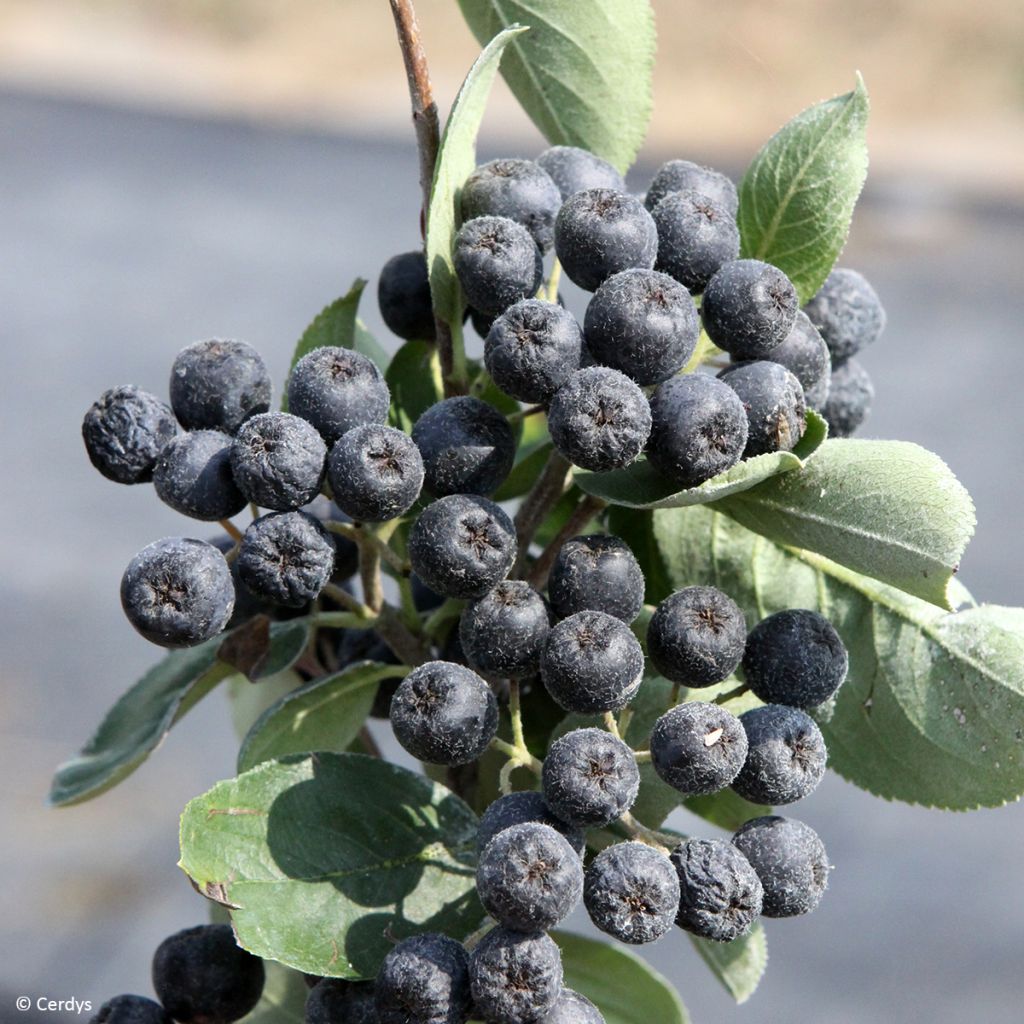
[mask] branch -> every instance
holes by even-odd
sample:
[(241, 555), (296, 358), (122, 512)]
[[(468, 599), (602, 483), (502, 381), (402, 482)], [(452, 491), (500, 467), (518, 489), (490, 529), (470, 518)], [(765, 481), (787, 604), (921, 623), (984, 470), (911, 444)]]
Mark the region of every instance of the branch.
[[(422, 195), (421, 232), (425, 233), (435, 171), (440, 145), (440, 127), (437, 107), (433, 97), (429, 71), (412, 0), (390, 0), (407, 76), (418, 152)], [(435, 336), (446, 397), (466, 393), (466, 376), (464, 350), (460, 335), (461, 323), (450, 325), (435, 314)]]
[(547, 578), (561, 548), (568, 540), (577, 535), (591, 519), (606, 507), (606, 502), (593, 496), (587, 496), (581, 501), (563, 526), (538, 557), (527, 578), (531, 585), (540, 592), (546, 584)]
[(392, 10), (407, 76), (412, 109), (412, 115), (418, 148), (424, 217), (429, 207), (434, 172), (440, 141), (440, 131), (437, 107), (434, 101), (426, 56), (423, 46), (412, 0), (389, 0)]
[(514, 521), (518, 540), (518, 555), (515, 569), (516, 575), (523, 570), (528, 551), (535, 534), (562, 495), (571, 469), (571, 463), (556, 451), (552, 452), (541, 474), (517, 511)]

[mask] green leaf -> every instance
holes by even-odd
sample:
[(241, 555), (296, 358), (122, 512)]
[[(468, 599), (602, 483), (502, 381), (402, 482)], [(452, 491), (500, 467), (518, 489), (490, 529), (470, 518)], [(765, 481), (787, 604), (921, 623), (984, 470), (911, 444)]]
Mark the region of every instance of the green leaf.
[(292, 667), (301, 656), (309, 644), (312, 628), (312, 621), (307, 617), (272, 623), (266, 615), (257, 615), (233, 630), (224, 637), (217, 651), (218, 658), (244, 674), (252, 682), (278, 675)]
[(651, 514), (637, 514), (620, 506), (613, 506), (608, 509), (607, 520), (609, 532), (623, 540), (630, 548), (640, 564), (645, 580), (645, 604), (655, 606), (667, 597), (674, 590), (669, 581), (662, 557), (653, 534)]
[(781, 128), (760, 150), (745, 174), (739, 190), (738, 224), (741, 236), (741, 255), (768, 261), (785, 271), (796, 287), (802, 305), (819, 290), (845, 244), (855, 204), (867, 174), (866, 129), (869, 109), (868, 94), (859, 73), (854, 91), (807, 108)]
[(228, 698), (233, 729), (239, 742), (247, 735), (253, 724), (269, 707), (277, 703), (282, 697), (303, 685), (303, 679), (292, 669), (254, 684), (242, 675), (235, 675), (228, 679), (226, 687), (226, 694)]
[(762, 454), (741, 461), (731, 468), (696, 487), (680, 490), (656, 471), (646, 459), (641, 459), (622, 469), (603, 473), (596, 473), (579, 470), (574, 471), (574, 480), (583, 491), (613, 504), (633, 509), (675, 508), (712, 502), (749, 489), (773, 477), (803, 468), (805, 462), (822, 444), (827, 436), (827, 424), (817, 413), (808, 410), (806, 431), (792, 452), (775, 452)]
[(456, 98), (446, 124), (437, 159), (426, 221), (426, 254), (435, 313), (449, 325), (460, 324), (464, 305), (453, 262), (453, 242), (460, 222), (459, 195), (463, 183), (476, 166), (476, 139), (493, 82), (506, 45), (526, 28), (519, 27), (500, 32), (488, 43), (471, 68)]
[(646, 135), (652, 107), (652, 78), (656, 36), (653, 12), (648, 0), (545, 0), (459, 0), (463, 15), (481, 44), (516, 21), (530, 27), (530, 33), (513, 42), (501, 72), (521, 105), (550, 143), (583, 147), (606, 159), (624, 172), (632, 163)]
[(518, 447), (512, 471), (492, 498), (497, 502), (510, 501), (527, 493), (542, 471), (554, 447), (544, 431), (544, 436), (530, 440), (524, 437)]
[(644, 960), (621, 945), (597, 941), (557, 930), (551, 933), (561, 950), (565, 985), (590, 999), (602, 1013), (607, 1024), (687, 1024), (689, 1016), (675, 988)]
[[(307, 327), (295, 348), (290, 365), (291, 370), (301, 358), (317, 348), (329, 346), (351, 349), (360, 352), (375, 362), (382, 371), (387, 369), (388, 355), (357, 317), (357, 311), (362, 294), (367, 282), (363, 279), (357, 278), (347, 293), (324, 308)], [(287, 393), (282, 398), (282, 409), (287, 410)]]
[(305, 1004), (310, 990), (301, 973), (284, 967), (272, 960), (264, 963), (266, 978), (261, 998), (256, 1006), (239, 1024), (305, 1024)]
[(358, 735), (369, 713), (380, 680), (403, 676), (407, 670), (401, 667), (370, 662), (358, 662), (334, 674), (313, 680), (305, 685), (284, 695), (258, 718), (244, 738), (238, 756), (238, 773), (243, 772), (266, 760), (311, 750), (344, 752)]
[(716, 507), (774, 542), (812, 551), (943, 607), (952, 607), (948, 587), (975, 526), (974, 506), (967, 492), (938, 457), (911, 442), (846, 440), (828, 440), (802, 471), (777, 477), (753, 489), (719, 500)]
[(409, 434), (414, 424), (427, 409), (445, 397), (436, 346), (424, 341), (413, 340), (404, 343), (392, 359), (385, 376), (391, 392), (392, 401), (390, 418), (393, 425)]
[[(753, 818), (771, 814), (773, 808), (749, 802), (730, 789), (725, 789), (705, 796), (688, 797), (683, 803), (688, 811), (729, 832), (734, 832), (747, 821)], [(690, 699), (707, 699), (700, 696), (700, 691), (690, 691)], [(729, 709), (733, 714), (742, 713), (730, 704)]]
[(169, 653), (114, 704), (95, 733), (78, 755), (57, 768), (48, 799), (53, 806), (68, 806), (94, 797), (115, 786), (132, 773), (160, 743), (175, 723), (193, 706), (235, 670), (215, 658), (222, 638), (216, 637), (199, 646)]
[(983, 605), (953, 614), (812, 553), (780, 547), (708, 508), (654, 512), (654, 530), (671, 577), (678, 586), (698, 578), (729, 593), (743, 607), (750, 623), (790, 606), (817, 609), (834, 623), (850, 653), (850, 672), (833, 703), (816, 712), (828, 745), (830, 767), (858, 786), (885, 798), (957, 810), (1000, 805), (1024, 795), (1024, 610)]
[(266, 762), (190, 801), (181, 818), (181, 866), (201, 893), (230, 907), (239, 944), (250, 951), (307, 973), (352, 978), (372, 978), (394, 940), (425, 931), (438, 930), (462, 938), (478, 924), (483, 914), (474, 892), (476, 817), (460, 799), (442, 786), (384, 760), (353, 754), (318, 753)]
[(755, 991), (765, 971), (768, 959), (766, 937), (760, 921), (756, 921), (745, 935), (727, 943), (715, 942), (692, 935), (687, 935), (698, 953), (739, 1005), (746, 1002)]

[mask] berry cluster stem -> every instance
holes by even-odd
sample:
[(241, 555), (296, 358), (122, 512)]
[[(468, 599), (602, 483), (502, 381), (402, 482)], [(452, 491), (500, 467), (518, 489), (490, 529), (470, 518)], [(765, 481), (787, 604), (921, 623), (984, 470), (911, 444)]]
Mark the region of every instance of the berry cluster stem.
[(329, 583), (324, 586), (322, 593), (351, 613), (368, 622), (376, 617), (374, 612), (367, 606), (354, 597), (342, 588), (334, 584)]
[(646, 827), (636, 820), (630, 812), (626, 812), (619, 819), (619, 823), (631, 837), (647, 844), (667, 854), (677, 842), (676, 838)]

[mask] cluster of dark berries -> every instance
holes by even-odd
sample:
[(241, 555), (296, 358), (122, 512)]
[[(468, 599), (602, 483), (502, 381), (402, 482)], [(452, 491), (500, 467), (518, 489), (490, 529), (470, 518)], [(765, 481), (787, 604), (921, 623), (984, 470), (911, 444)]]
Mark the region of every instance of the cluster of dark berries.
[[(454, 263), (476, 325), (485, 337), (485, 366), (498, 387), (512, 398), (545, 406), (552, 439), (563, 456), (586, 470), (605, 471), (629, 465), (644, 451), (657, 471), (681, 487), (694, 487), (746, 457), (795, 447), (804, 432), (807, 407), (823, 413), (839, 436), (851, 433), (865, 417), (872, 390), (863, 369), (848, 358), (878, 335), (885, 317), (876, 295), (857, 272), (837, 269), (803, 312), (794, 286), (780, 269), (758, 260), (739, 259), (736, 188), (722, 173), (685, 161), (671, 160), (654, 177), (643, 201), (626, 192), (623, 178), (609, 165), (583, 150), (557, 146), (535, 160), (500, 159), (481, 166), (468, 178), (460, 199), (463, 224), (455, 243)], [(406, 253), (388, 263), (378, 294), (384, 319), (403, 338), (432, 335), (426, 265), (421, 253)], [(593, 294), (582, 325), (560, 304), (539, 297), (544, 253), (553, 248), (569, 279)], [(710, 341), (730, 355), (733, 363), (717, 377), (680, 373), (695, 352), (702, 323)], [(700, 312), (693, 296), (703, 296)]]
[(210, 924), (186, 929), (165, 939), (156, 950), (152, 965), (152, 985), (158, 1000), (131, 994), (120, 995), (103, 1004), (90, 1024), (229, 1024), (246, 1016), (259, 1002), (264, 988), (265, 972), (263, 961), (238, 946), (230, 926)]
[[(492, 803), (480, 820), (477, 887), (481, 902), (497, 926), (470, 957), (467, 968), (478, 1015), (497, 1024), (522, 1024), (543, 1018), (559, 995), (557, 947), (542, 933), (558, 924), (582, 899), (595, 926), (626, 943), (653, 942), (675, 924), (706, 938), (728, 942), (744, 934), (758, 915), (787, 918), (815, 908), (827, 883), (828, 865), (823, 845), (812, 829), (798, 820), (771, 815), (750, 820), (728, 841), (695, 839), (660, 848), (642, 828), (634, 841), (612, 843), (585, 865), (586, 832), (626, 821), (641, 784), (637, 753), (614, 730), (583, 726), (552, 741), (539, 768), (541, 792), (511, 792)], [(629, 626), (642, 608), (644, 576), (628, 545), (611, 535), (573, 537), (560, 549), (549, 578), (547, 601), (524, 581), (503, 580), (465, 606), (458, 631), (465, 665), (437, 660), (416, 669), (400, 684), (390, 707), (394, 733), (408, 752), (427, 762), (453, 766), (479, 757), (496, 733), (499, 719), (495, 689), (500, 680), (527, 689), (539, 683), (564, 710), (585, 714), (613, 713), (627, 708), (644, 680), (645, 652)], [(798, 801), (818, 786), (827, 764), (823, 736), (808, 711), (833, 697), (847, 674), (847, 652), (832, 625), (815, 611), (793, 609), (769, 616), (748, 633), (744, 614), (727, 595), (712, 587), (692, 586), (674, 593), (655, 608), (647, 633), (647, 656), (653, 669), (672, 683), (695, 689), (721, 684), (741, 667), (747, 688), (763, 704), (737, 716), (713, 701), (690, 700), (669, 708), (654, 725), (646, 753), (659, 777), (686, 797), (711, 794), (730, 786), (746, 800), (776, 806)]]

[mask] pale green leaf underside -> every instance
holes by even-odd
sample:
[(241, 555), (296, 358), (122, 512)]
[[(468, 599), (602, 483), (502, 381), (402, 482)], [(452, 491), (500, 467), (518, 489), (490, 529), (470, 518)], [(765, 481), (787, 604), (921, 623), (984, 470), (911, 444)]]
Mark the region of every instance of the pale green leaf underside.
[(654, 512), (654, 530), (670, 576), (678, 587), (696, 578), (725, 590), (743, 607), (750, 624), (778, 610), (794, 607), (818, 609), (834, 623), (850, 652), (850, 672), (833, 705), (817, 712), (829, 749), (829, 765), (856, 785), (885, 798), (957, 810), (1002, 805), (1024, 793), (1024, 611), (983, 605), (953, 614), (812, 553), (782, 548), (708, 508)]
[(806, 432), (792, 452), (771, 452), (748, 458), (698, 486), (680, 491), (653, 468), (644, 458), (623, 469), (602, 473), (596, 473), (579, 470), (574, 472), (574, 480), (583, 491), (613, 504), (636, 509), (675, 508), (708, 503), (751, 488), (772, 477), (801, 468), (827, 438), (827, 424), (816, 412), (808, 411)]
[[(226, 636), (221, 635), (193, 648), (171, 651), (124, 694), (108, 711), (96, 732), (78, 755), (57, 768), (48, 799), (55, 806), (69, 805), (97, 796), (118, 784), (134, 772), (160, 743), (174, 724), (223, 680), (235, 674), (234, 668), (217, 659), (217, 653)], [(309, 622), (306, 618), (271, 624), (269, 648), (264, 675), (284, 672), (300, 655), (308, 639)]]
[(255, 954), (311, 974), (356, 978), (373, 976), (394, 939), (434, 929), (463, 937), (482, 919), (474, 882), (476, 818), (468, 806), (443, 786), (383, 760), (352, 754), (318, 753), (265, 762), (188, 803), (181, 820), (181, 866), (202, 893), (229, 906), (239, 943)]
[(464, 305), (453, 261), (453, 242), (460, 223), (459, 196), (462, 185), (476, 166), (476, 140), (494, 79), (505, 48), (525, 28), (517, 27), (501, 32), (487, 44), (471, 68), (457, 95), (444, 130), (437, 159), (426, 221), (426, 254), (434, 310), (449, 325), (461, 320)]
[(460, 0), (461, 11), (481, 44), (514, 23), (530, 26), (530, 33), (512, 42), (501, 72), (529, 117), (552, 144), (580, 146), (604, 158), (624, 172), (632, 163), (644, 139), (652, 107), (652, 76), (656, 37), (653, 10), (646, 0)]
[(360, 662), (349, 666), (339, 672), (317, 679), (284, 695), (257, 719), (242, 742), (238, 755), (237, 770), (241, 773), (261, 762), (286, 755), (314, 750), (344, 752), (357, 736), (370, 711), (378, 685), (382, 680), (403, 675), (405, 670), (401, 667), (370, 662)]
[(866, 128), (869, 108), (867, 90), (858, 74), (855, 90), (808, 108), (783, 126), (762, 148), (749, 167), (740, 186), (738, 221), (742, 242), (741, 255), (768, 261), (784, 270), (796, 286), (802, 304), (807, 302), (820, 288), (845, 244), (854, 207), (867, 174)]
[(215, 659), (222, 637), (217, 637), (194, 648), (169, 653), (114, 704), (93, 736), (78, 755), (57, 768), (48, 800), (55, 806), (65, 806), (96, 796), (121, 782), (143, 762), (184, 712), (187, 697), (189, 707), (235, 670)]
[(779, 476), (753, 489), (720, 500), (715, 507), (774, 542), (816, 552), (857, 571), (945, 608), (953, 607), (948, 589), (975, 525), (974, 506), (967, 492), (937, 455), (906, 441), (827, 440), (802, 471)]
[(601, 1011), (607, 1024), (687, 1024), (689, 1017), (680, 997), (672, 985), (641, 958), (621, 945), (597, 941), (573, 934), (557, 931), (552, 933), (562, 952), (565, 985), (589, 998)]
[[(358, 306), (367, 282), (360, 278), (355, 280), (347, 293), (324, 308), (305, 329), (293, 353), (290, 369), (304, 356), (316, 349), (325, 346), (346, 348), (357, 351), (371, 359), (383, 371), (387, 369), (389, 356), (357, 316)], [(288, 411), (287, 392), (282, 397), (282, 409)]]
[(714, 942), (692, 935), (688, 936), (701, 957), (739, 1005), (746, 1002), (755, 991), (766, 969), (768, 957), (766, 937), (761, 921), (756, 921), (746, 935), (727, 943)]

